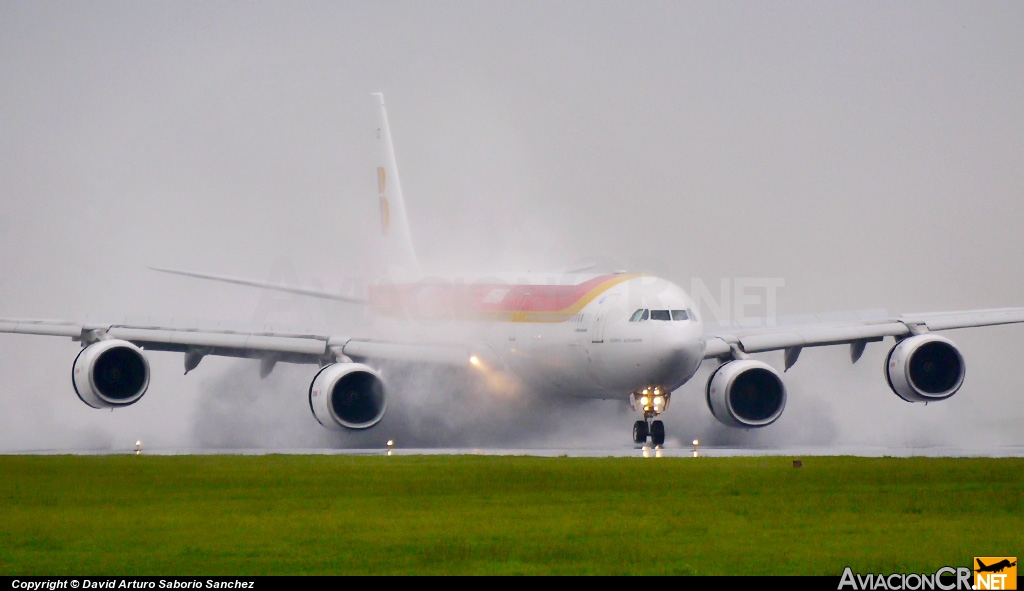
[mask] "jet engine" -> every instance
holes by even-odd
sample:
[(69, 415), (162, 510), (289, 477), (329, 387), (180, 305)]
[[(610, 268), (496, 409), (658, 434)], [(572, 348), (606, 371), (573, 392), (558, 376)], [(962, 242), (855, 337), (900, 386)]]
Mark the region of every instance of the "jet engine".
[(386, 398), (383, 380), (377, 371), (363, 364), (347, 362), (328, 365), (322, 368), (313, 379), (309, 389), (309, 397), (310, 407), (316, 419), (324, 426), (333, 430), (370, 428), (380, 421), (386, 411)]
[(932, 334), (924, 334), (906, 338), (899, 342), (887, 355), (885, 366), (885, 373), (890, 388), (902, 399), (909, 402), (925, 402), (943, 400), (952, 396), (962, 385), (965, 375), (965, 362), (958, 348), (947, 338)]
[(784, 410), (786, 399), (786, 390), (780, 375), (772, 366), (760, 361), (745, 359), (726, 362), (717, 368), (710, 376), (706, 388), (706, 398), (708, 406), (715, 418), (727, 426), (747, 428), (766, 426), (777, 420)]
[(73, 366), (72, 375), (73, 386), (80, 399), (86, 404), (96, 409), (127, 406), (137, 402), (147, 390), (150, 377), (149, 363), (139, 347), (127, 341), (113, 339), (96, 342), (83, 348), (76, 358)]

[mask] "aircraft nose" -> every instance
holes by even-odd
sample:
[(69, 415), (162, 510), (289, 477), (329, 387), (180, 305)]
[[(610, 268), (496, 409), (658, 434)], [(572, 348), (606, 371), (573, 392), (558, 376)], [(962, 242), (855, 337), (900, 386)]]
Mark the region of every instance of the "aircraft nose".
[(659, 373), (663, 374), (660, 378), (663, 383), (672, 385), (676, 387), (689, 379), (700, 365), (703, 355), (702, 328), (694, 323), (687, 323), (688, 326), (676, 325), (663, 335), (660, 344), (662, 362)]
[(674, 323), (668, 336), (671, 344), (677, 348), (689, 351), (702, 349), (702, 345), (703, 329), (699, 323), (693, 321), (678, 324)]

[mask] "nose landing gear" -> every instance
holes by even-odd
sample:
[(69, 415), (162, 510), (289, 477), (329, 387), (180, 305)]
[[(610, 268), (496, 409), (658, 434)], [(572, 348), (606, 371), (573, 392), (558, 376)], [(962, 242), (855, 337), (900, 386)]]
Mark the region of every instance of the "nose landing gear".
[(635, 422), (633, 428), (633, 439), (636, 444), (645, 444), (649, 435), (652, 445), (660, 446), (664, 444), (665, 438), (665, 427), (661, 420), (650, 420), (665, 411), (669, 403), (670, 393), (663, 393), (659, 387), (651, 387), (639, 392), (631, 394), (630, 401), (634, 411), (642, 410), (644, 414), (644, 419)]
[(642, 444), (646, 442), (649, 432), (649, 426), (645, 420), (639, 420), (634, 423), (633, 430), (633, 439), (635, 443)]
[(657, 420), (651, 421), (649, 425), (647, 420), (639, 420), (634, 423), (633, 430), (633, 439), (636, 444), (645, 444), (649, 435), (652, 445), (663, 445), (665, 440), (665, 428), (662, 420)]
[(665, 428), (663, 422), (660, 420), (655, 420), (651, 422), (649, 431), (652, 442), (655, 445), (663, 445), (665, 441)]

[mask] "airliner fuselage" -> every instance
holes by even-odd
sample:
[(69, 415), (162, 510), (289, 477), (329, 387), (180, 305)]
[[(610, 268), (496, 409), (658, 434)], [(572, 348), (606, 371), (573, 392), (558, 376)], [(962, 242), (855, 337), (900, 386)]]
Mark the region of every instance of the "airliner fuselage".
[(677, 286), (650, 277), (634, 276), (618, 283), (613, 275), (612, 285), (597, 287), (593, 298), (565, 321), (556, 323), (531, 322), (527, 319), (509, 323), (507, 340), (502, 357), (515, 373), (531, 386), (540, 391), (557, 390), (584, 397), (621, 399), (630, 393), (656, 387), (669, 393), (691, 378), (703, 360), (704, 345), (702, 324), (689, 297)]
[(430, 281), (400, 286), (384, 286), (371, 291), (370, 305), (379, 315), (401, 318), (404, 332), (414, 323), (441, 341), (447, 335), (455, 342), (479, 342), (477, 364), (485, 371), (510, 371), (534, 391), (582, 397), (620, 399), (649, 387), (667, 393), (684, 384), (696, 371), (704, 357), (703, 325), (691, 299), (680, 287), (653, 276), (616, 274), (557, 277), (547, 280), (485, 280), (464, 285)]

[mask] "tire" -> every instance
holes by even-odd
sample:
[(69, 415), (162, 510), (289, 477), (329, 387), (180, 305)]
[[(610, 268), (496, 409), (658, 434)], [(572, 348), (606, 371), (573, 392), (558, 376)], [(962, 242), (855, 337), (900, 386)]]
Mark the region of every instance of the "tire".
[(643, 421), (635, 421), (633, 429), (633, 439), (635, 443), (642, 444), (646, 442), (648, 434), (647, 422)]
[(651, 438), (654, 445), (660, 445), (664, 444), (665, 438), (665, 428), (663, 422), (659, 420), (651, 422), (650, 431)]

